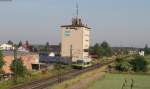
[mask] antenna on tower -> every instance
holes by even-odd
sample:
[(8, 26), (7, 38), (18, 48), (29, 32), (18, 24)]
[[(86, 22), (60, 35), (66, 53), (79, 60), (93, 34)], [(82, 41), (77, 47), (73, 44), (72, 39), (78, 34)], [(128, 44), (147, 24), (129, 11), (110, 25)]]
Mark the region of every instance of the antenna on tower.
[(81, 20), (79, 17), (79, 5), (78, 0), (76, 0), (76, 17), (72, 19), (72, 24), (75, 25), (82, 25), (82, 21)]
[(79, 11), (79, 7), (78, 0), (76, 0), (76, 15), (78, 16), (76, 16), (78, 19)]

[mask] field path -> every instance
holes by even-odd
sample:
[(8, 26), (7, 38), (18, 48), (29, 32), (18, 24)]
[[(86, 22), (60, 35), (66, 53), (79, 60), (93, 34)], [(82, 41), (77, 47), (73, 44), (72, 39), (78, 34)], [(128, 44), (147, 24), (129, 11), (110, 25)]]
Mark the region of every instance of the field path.
[(68, 89), (86, 89), (90, 84), (99, 79), (105, 75), (105, 72), (104, 71), (106, 70), (107, 66), (105, 66), (99, 69), (99, 70), (95, 72), (90, 75), (88, 75), (90, 76), (86, 78), (81, 80), (78, 82), (67, 88)]

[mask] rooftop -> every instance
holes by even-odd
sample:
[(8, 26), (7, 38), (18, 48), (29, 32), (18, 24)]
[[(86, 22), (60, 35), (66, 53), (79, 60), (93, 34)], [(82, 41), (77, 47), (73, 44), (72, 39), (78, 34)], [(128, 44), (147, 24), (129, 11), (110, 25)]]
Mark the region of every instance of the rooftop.
[(83, 24), (81, 18), (73, 18), (72, 20), (72, 24), (70, 25), (63, 25), (60, 27), (84, 27), (90, 29), (92, 28), (90, 28), (86, 25)]
[[(37, 53), (25, 52), (17, 52), (17, 55), (35, 55)], [(3, 55), (6, 56), (13, 56), (14, 54), (14, 52), (12, 51), (3, 51)]]

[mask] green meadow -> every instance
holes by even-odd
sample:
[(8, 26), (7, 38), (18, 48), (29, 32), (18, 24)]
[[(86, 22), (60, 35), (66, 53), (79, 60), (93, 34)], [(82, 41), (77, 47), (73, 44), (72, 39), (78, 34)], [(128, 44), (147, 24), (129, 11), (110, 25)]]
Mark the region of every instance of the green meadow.
[(106, 74), (105, 76), (92, 84), (90, 86), (88, 89), (122, 89), (123, 83), (124, 83), (126, 79), (127, 81), (126, 85), (123, 89), (131, 89), (131, 87), (130, 87), (132, 83), (131, 79), (133, 79), (134, 82), (133, 87), (132, 89), (150, 89), (150, 75), (134, 74)]

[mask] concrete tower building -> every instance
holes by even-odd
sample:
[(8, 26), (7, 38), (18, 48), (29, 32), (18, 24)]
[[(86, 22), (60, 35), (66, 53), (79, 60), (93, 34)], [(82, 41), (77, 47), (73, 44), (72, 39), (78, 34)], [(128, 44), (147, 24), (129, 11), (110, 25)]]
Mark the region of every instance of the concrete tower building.
[(72, 61), (72, 62), (76, 62), (78, 60), (82, 60), (84, 62), (90, 62), (89, 54), (90, 40), (90, 32), (91, 28), (90, 28), (86, 25), (83, 24), (81, 20), (78, 16), (78, 3), (76, 3), (76, 7), (77, 9), (76, 13), (77, 15), (76, 17), (72, 19), (72, 24), (70, 25), (65, 25), (61, 26), (61, 56), (64, 57), (70, 57)]
[(86, 25), (83, 24), (80, 18), (77, 17), (72, 19), (72, 24), (70, 25), (65, 25), (61, 26), (61, 56), (64, 57), (71, 57), (73, 62), (77, 61), (78, 60), (83, 60), (85, 62), (90, 61), (89, 54), (89, 50), (88, 52), (90, 45), (90, 29), (92, 28), (90, 28)]

